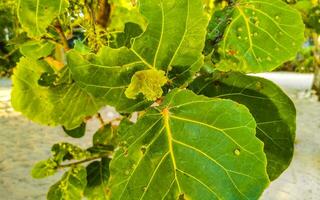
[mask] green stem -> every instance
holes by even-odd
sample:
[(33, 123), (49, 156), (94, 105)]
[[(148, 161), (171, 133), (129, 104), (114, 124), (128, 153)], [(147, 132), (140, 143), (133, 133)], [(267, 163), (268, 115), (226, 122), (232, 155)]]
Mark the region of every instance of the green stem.
[(98, 156), (96, 157), (87, 158), (87, 159), (76, 162), (66, 164), (62, 165), (60, 165), (56, 168), (66, 168), (75, 166), (81, 164), (92, 161), (103, 158), (100, 156)]

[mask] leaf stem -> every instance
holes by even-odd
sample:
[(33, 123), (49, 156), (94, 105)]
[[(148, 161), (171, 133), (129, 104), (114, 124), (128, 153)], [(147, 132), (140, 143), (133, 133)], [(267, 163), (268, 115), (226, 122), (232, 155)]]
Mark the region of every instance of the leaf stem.
[(93, 157), (83, 160), (75, 162), (62, 165), (60, 165), (56, 168), (62, 168), (73, 167), (73, 166), (88, 162), (102, 158), (100, 157), (96, 156), (98, 157)]

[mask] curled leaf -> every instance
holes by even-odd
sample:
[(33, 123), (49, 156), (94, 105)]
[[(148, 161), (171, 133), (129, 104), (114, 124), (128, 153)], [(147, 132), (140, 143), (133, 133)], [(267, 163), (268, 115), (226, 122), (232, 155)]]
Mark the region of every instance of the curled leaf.
[(73, 138), (80, 138), (84, 136), (86, 131), (86, 123), (82, 123), (80, 126), (74, 129), (69, 130), (64, 127), (63, 128), (64, 132), (69, 136)]
[(167, 83), (167, 79), (165, 75), (165, 72), (160, 70), (151, 69), (149, 70), (145, 70), (137, 72), (136, 72), (132, 78), (131, 82), (125, 93), (128, 98), (135, 99), (138, 94), (141, 93), (148, 99), (146, 100), (155, 100), (163, 95), (163, 91), (161, 87), (165, 85)]

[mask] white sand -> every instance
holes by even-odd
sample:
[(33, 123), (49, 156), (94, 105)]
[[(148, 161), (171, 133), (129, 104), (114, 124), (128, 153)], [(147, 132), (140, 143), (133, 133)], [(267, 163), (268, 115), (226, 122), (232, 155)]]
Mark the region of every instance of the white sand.
[[(0, 200), (36, 200), (44, 199), (49, 186), (59, 179), (60, 174), (46, 179), (39, 180), (35, 180), (30, 177), (30, 170), (32, 166), (36, 161), (47, 158), (50, 154), (50, 146), (59, 141), (69, 141), (80, 145), (84, 147), (90, 145), (92, 132), (99, 126), (97, 121), (91, 122), (88, 129), (90, 133), (81, 139), (71, 139), (65, 136), (63, 132), (60, 128), (51, 128), (34, 124), (12, 110), (9, 103), (10, 95), (10, 82), (5, 80), (0, 80)], [(296, 146), (296, 150), (293, 161), (289, 169), (277, 180), (273, 182), (262, 198), (264, 200), (319, 200), (320, 194), (320, 104), (312, 99), (294, 95), (295, 102), (298, 110), (298, 125)], [(110, 115), (110, 109), (104, 112), (104, 116)]]

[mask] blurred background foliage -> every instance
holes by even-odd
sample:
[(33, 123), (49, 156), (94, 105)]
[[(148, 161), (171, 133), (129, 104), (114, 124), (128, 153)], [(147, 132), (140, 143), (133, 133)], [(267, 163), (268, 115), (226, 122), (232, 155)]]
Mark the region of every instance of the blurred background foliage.
[(305, 44), (297, 55), (295, 59), (286, 63), (281, 67), (277, 70), (284, 71), (289, 71), (305, 73), (310, 73), (317, 72), (317, 68), (319, 68), (319, 43), (320, 37), (319, 39), (320, 29), (320, 5), (319, 0), (282, 0), (290, 5), (296, 8), (301, 14), (303, 18), (306, 28), (305, 34), (306, 40)]

